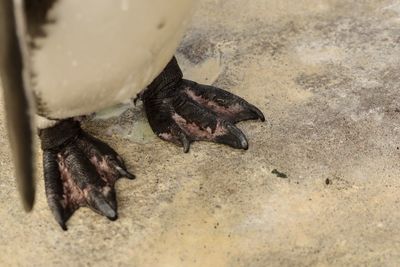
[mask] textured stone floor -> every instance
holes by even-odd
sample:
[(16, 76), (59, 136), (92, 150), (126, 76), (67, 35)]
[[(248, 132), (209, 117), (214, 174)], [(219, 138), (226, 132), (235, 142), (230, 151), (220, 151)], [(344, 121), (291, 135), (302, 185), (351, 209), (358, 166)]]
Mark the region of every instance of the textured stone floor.
[(338, 266), (354, 265), (371, 266), (396, 266), (400, 260), (400, 73), (400, 3), (395, 0), (372, 0), (356, 1), (334, 0), (202, 0), (189, 30), (178, 51), (178, 58), (184, 68), (186, 77), (217, 85), (246, 98), (261, 108), (269, 119), (269, 123), (247, 122), (239, 124), (250, 140), (250, 150), (240, 151), (209, 143), (195, 143), (189, 154), (183, 154), (181, 149), (155, 138), (148, 127), (140, 107), (124, 106), (103, 112), (85, 125), (91, 133), (108, 142), (124, 156), (129, 167), (138, 177), (136, 181), (121, 180), (117, 185), (120, 217), (115, 223), (84, 209), (79, 210), (69, 222), (67, 232), (62, 232), (53, 219), (45, 202), (42, 177), (37, 182), (37, 203), (32, 213), (24, 214), (15, 187), (3, 120), (0, 126), (0, 219), (0, 266), (45, 266)]

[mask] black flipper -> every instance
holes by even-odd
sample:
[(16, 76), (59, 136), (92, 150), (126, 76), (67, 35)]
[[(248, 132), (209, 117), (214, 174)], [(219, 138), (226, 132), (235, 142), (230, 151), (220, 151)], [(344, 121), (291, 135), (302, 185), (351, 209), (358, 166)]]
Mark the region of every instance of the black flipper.
[(35, 193), (33, 153), (33, 130), (32, 107), (31, 98), (24, 82), (24, 65), (22, 48), (17, 32), (21, 32), (22, 20), (18, 27), (16, 21), (17, 14), (12, 0), (2, 0), (0, 3), (0, 73), (4, 96), (4, 101), (9, 139), (13, 156), (15, 172), (20, 192), (23, 202), (25, 210), (29, 211), (33, 208)]
[(243, 149), (248, 149), (248, 142), (246, 137), (242, 131), (234, 124), (238, 122), (248, 120), (265, 120), (263, 113), (256, 107), (243, 99), (233, 94), (219, 88), (212, 86), (202, 85), (188, 80), (182, 79), (182, 73), (175, 58), (173, 58), (158, 77), (148, 86), (148, 89), (139, 95), (143, 102), (149, 123), (153, 130), (161, 139), (172, 142), (183, 147), (184, 152), (189, 152), (190, 142), (197, 141), (209, 141), (228, 145), (234, 148)]

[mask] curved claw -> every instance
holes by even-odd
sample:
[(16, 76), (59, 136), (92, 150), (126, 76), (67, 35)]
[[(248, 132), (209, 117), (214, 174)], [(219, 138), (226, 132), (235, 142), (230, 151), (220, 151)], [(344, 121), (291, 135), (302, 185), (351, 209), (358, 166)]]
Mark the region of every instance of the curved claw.
[(188, 153), (190, 148), (190, 141), (186, 135), (182, 131), (179, 136), (179, 138), (183, 147), (183, 149), (184, 153)]
[(61, 204), (54, 199), (49, 199), (48, 197), (48, 204), (51, 210), (54, 217), (57, 222), (61, 227), (64, 231), (67, 231), (66, 221), (67, 221), (65, 214), (65, 211)]
[(117, 219), (117, 214), (116, 210), (112, 207), (101, 193), (94, 189), (90, 190), (88, 190), (88, 200), (90, 207), (101, 214), (105, 216), (109, 219), (113, 221)]
[(133, 180), (137, 177), (136, 176), (132, 174), (123, 168), (117, 165), (114, 166), (115, 168), (122, 177), (125, 177), (131, 180)]
[(217, 137), (216, 141), (222, 143), (229, 145), (232, 147), (247, 150), (248, 148), (248, 142), (246, 137), (242, 131), (234, 125), (230, 123), (226, 123), (226, 126), (225, 126), (228, 131), (228, 133), (222, 136)]
[(248, 109), (252, 112), (257, 116), (255, 119), (259, 119), (263, 122), (265, 121), (265, 117), (261, 110), (257, 108), (257, 107), (253, 105), (248, 103)]

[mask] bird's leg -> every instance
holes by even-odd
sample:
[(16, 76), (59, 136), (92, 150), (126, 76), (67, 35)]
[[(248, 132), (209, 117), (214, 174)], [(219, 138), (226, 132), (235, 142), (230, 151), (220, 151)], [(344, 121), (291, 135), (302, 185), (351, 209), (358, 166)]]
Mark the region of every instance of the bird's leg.
[(83, 206), (91, 208), (94, 211), (112, 220), (117, 219), (117, 205), (114, 185), (117, 180), (122, 177), (126, 177), (133, 180), (135, 177), (127, 171), (124, 163), (121, 157), (108, 145), (84, 132), (81, 128), (79, 122), (73, 119), (63, 120), (53, 127), (39, 130), (39, 135), (43, 152), (43, 163), (46, 195), (49, 206), (55, 218), (62, 228), (66, 230), (66, 223), (75, 210)]
[(241, 98), (228, 92), (213, 86), (202, 85), (182, 78), (182, 73), (175, 58), (173, 58), (162, 72), (148, 87), (144, 92), (140, 94), (140, 98), (143, 102), (148, 120), (153, 130), (160, 138), (174, 143), (183, 147), (185, 152), (188, 152), (191, 141), (204, 140), (225, 144), (235, 148), (248, 149), (248, 141), (242, 131), (234, 125), (239, 121), (259, 119), (264, 122), (264, 116), (260, 110), (253, 105)]

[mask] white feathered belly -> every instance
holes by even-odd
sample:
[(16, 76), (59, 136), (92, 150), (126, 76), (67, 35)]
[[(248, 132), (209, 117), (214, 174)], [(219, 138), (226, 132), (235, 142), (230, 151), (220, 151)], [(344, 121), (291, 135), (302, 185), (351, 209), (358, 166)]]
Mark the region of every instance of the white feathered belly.
[(58, 0), (48, 16), (55, 21), (45, 26), (46, 37), (35, 39), (38, 48), (31, 51), (31, 69), (33, 73), (33, 87), (45, 116), (59, 119), (91, 113), (131, 98), (144, 88), (161, 72), (173, 55), (180, 41), (189, 18), (192, 13), (193, 0)]

